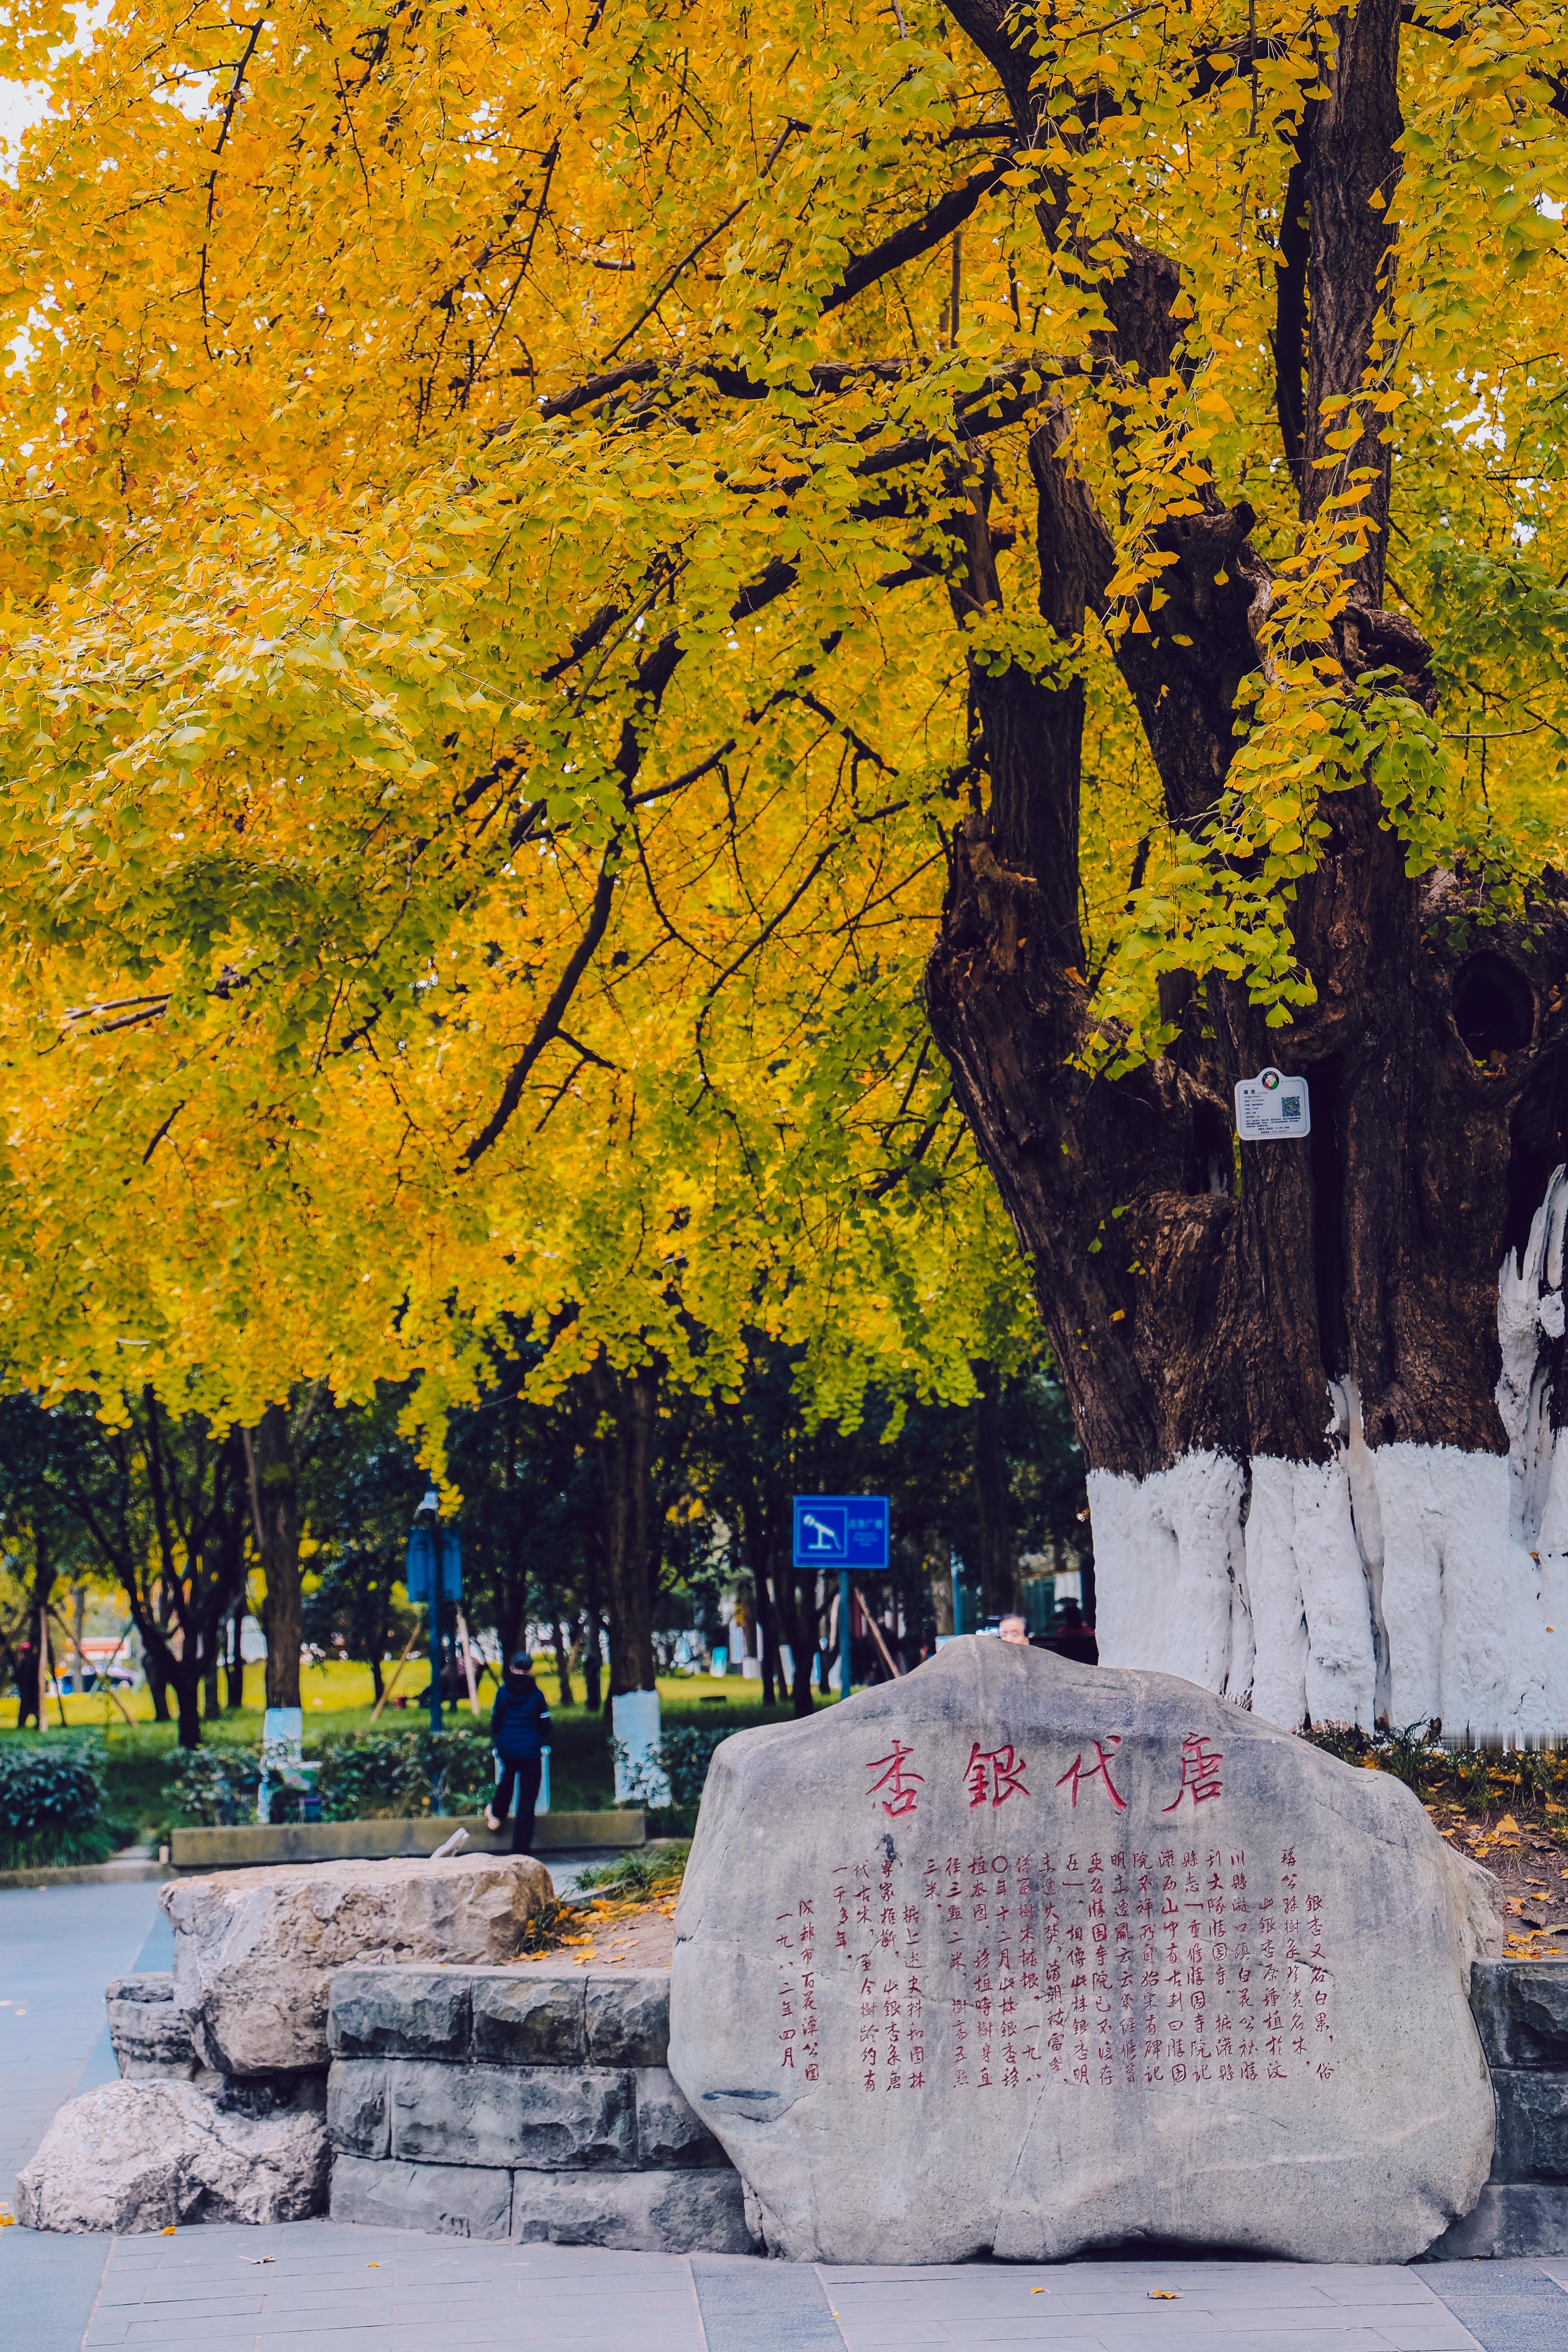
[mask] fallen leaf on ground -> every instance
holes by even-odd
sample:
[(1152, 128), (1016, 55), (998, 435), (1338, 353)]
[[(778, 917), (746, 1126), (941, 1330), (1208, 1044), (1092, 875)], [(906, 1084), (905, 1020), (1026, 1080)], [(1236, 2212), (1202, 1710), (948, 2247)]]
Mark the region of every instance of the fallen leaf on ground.
[(1181, 2291), (1172, 2290), (1148, 2290), (1148, 2299), (1162, 2300), (1180, 2299)]

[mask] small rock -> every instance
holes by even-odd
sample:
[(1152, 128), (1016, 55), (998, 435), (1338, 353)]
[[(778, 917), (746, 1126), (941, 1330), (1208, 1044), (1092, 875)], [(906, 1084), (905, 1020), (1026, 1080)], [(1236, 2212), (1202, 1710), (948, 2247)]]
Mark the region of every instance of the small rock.
[(323, 2120), (307, 2105), (256, 2119), (224, 2111), (224, 2104), (188, 2084), (167, 2081), (122, 2081), (103, 2085), (59, 2109), (34, 2158), (16, 2178), (17, 2216), (26, 2228), (57, 2232), (140, 2234), (196, 2221), (268, 2224), (307, 2218), (324, 2210), (331, 2155)]
[(192, 2020), (187, 2011), (176, 2001), (172, 1971), (142, 1973), (111, 1980), (105, 1989), (109, 2030), (121, 2076), (129, 2080), (193, 2080), (202, 2068), (192, 2043)]
[(175, 1931), (174, 1992), (190, 2014), (195, 2052), (205, 2063), (230, 2076), (324, 2067), (328, 2062), (328, 1985), (332, 1970), (351, 1963), (503, 1963), (517, 1958), (527, 1920), (554, 1892), (546, 1869), (530, 1857), (461, 1853), (446, 1859), (355, 1860), (238, 1870), (170, 1884), (159, 1896)]

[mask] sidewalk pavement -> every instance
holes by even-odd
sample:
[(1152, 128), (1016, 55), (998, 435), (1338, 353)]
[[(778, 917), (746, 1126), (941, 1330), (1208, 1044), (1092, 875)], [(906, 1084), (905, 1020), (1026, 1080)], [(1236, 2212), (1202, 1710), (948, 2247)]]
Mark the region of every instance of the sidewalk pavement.
[(574, 2352), (922, 2352), (931, 2347), (1041, 2347), (1041, 2352), (1568, 2352), (1568, 2288), (1535, 2263), (1465, 2265), (1467, 2287), (1481, 2270), (1489, 2275), (1466, 2324), (1446, 2299), (1451, 2266), (1410, 2269), (1216, 2261), (1090, 2261), (1047, 2266), (986, 2263), (921, 2268), (788, 2264), (742, 2258), (636, 2255), (578, 2248), (489, 2244), (314, 2222), (262, 2230), (212, 2226), (112, 2243), (83, 2345), (88, 2352), (486, 2352), (500, 2346), (552, 2346)]
[[(1048, 2267), (988, 2263), (923, 2268), (795, 2265), (745, 2258), (651, 2256), (549, 2246), (505, 2245), (347, 2227), (321, 2221), (258, 2230), (216, 2224), (129, 2239), (49, 2237), (14, 2228), (0, 2231), (0, 2342), (35, 2352), (468, 2352), (550, 2343), (561, 2352), (926, 2352), (926, 2347), (1041, 2347), (1041, 2352), (1568, 2352), (1568, 2262), (1368, 2267), (1194, 2260), (1086, 2261)], [(151, 1884), (0, 1893), (0, 2193), (6, 2194), (58, 2103), (113, 2074), (101, 1990), (110, 1975), (170, 1964), (169, 1935)]]

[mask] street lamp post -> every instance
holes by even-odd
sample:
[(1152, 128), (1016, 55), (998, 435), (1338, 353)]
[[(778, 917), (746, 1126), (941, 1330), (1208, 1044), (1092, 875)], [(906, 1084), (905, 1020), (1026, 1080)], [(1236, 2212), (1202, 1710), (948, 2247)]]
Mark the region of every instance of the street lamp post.
[[(428, 1632), (431, 1679), (428, 1701), (430, 1732), (437, 1735), (442, 1727), (441, 1679), (441, 1612), (443, 1598), (461, 1599), (461, 1544), (456, 1532), (441, 1529), (438, 1495), (432, 1487), (419, 1505), (408, 1539), (405, 1586), (411, 1604), (425, 1601), (429, 1612)], [(435, 1810), (440, 1810), (440, 1773), (435, 1775)]]
[(442, 1563), (442, 1538), (438, 1498), (434, 1489), (429, 1490), (419, 1507), (419, 1515), (426, 1519), (431, 1544), (428, 1631), (431, 1675), (428, 1700), (429, 1727), (432, 1734), (439, 1734), (443, 1724), (440, 1683), (442, 1662), (441, 1629)]

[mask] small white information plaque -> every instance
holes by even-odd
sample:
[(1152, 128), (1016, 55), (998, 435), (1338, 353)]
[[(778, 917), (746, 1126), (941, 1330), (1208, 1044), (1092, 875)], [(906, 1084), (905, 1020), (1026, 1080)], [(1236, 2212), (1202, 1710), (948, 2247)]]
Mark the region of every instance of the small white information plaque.
[(1309, 1089), (1306, 1078), (1288, 1076), (1272, 1066), (1264, 1068), (1256, 1077), (1240, 1079), (1235, 1087), (1236, 1115), (1238, 1138), (1244, 1142), (1306, 1138), (1310, 1129)]

